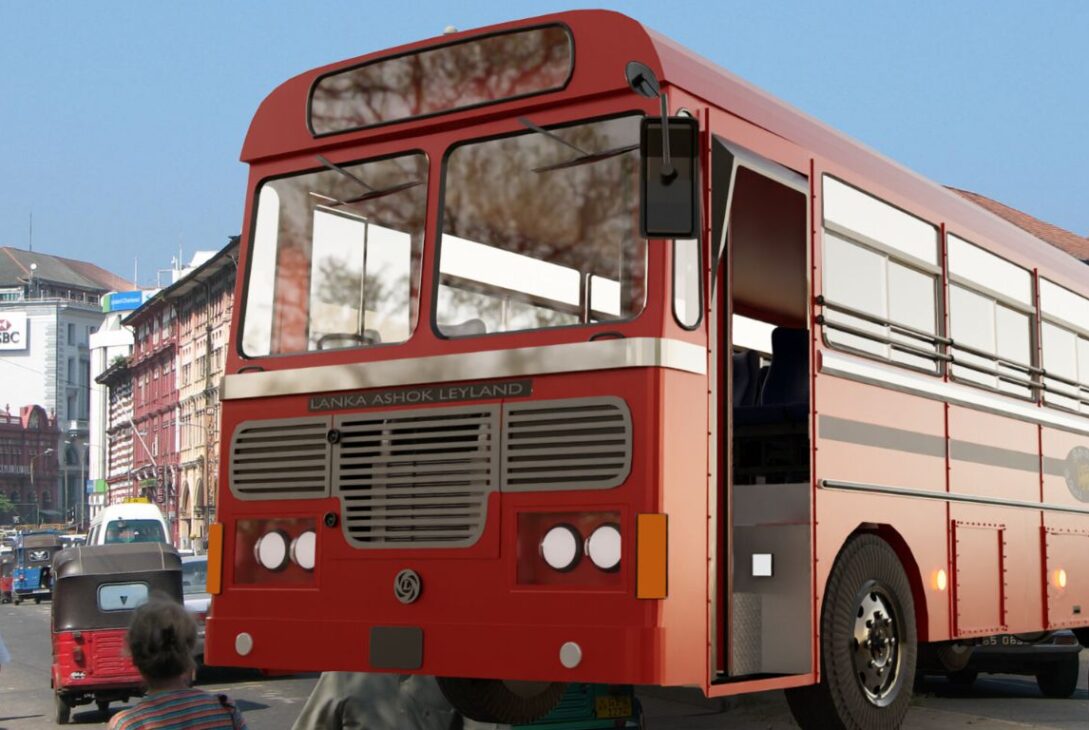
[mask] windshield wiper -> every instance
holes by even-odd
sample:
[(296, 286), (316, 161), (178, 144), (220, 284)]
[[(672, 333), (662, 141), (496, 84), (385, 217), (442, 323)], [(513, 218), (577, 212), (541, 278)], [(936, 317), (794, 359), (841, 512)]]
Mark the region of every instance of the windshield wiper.
[(367, 183), (361, 178), (345, 168), (337, 165), (321, 155), (316, 155), (317, 160), (327, 168), (347, 177), (366, 190), (366, 193), (344, 200), (322, 195), (319, 197), (327, 197), (334, 202), (329, 207), (336, 207), (371, 200), (400, 192), (423, 184), (423, 180), (415, 180), (377, 189)]
[(517, 120), (524, 126), (578, 152), (577, 156), (568, 160), (549, 165), (533, 168), (533, 172), (539, 173), (574, 167), (586, 164), (591, 164), (639, 149), (639, 144), (630, 145), (597, 152), (590, 152), (535, 124), (525, 117), (521, 117)]

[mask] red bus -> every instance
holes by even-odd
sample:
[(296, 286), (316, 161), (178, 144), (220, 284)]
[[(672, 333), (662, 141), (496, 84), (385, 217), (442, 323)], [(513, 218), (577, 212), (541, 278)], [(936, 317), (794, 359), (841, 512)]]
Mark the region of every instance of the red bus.
[(566, 682), (700, 686), (709, 697), (785, 688), (802, 726), (896, 727), (907, 710), (915, 667), (925, 654), (954, 664), (982, 637), (1087, 627), (1089, 620), (1089, 277), (1083, 264), (786, 105), (621, 14), (581, 10), (448, 35), (306, 71), (270, 93), (252, 122), (241, 156), (250, 166), (237, 298), (225, 379), (218, 519), (210, 533), (208, 655), (210, 664), (436, 675), (454, 705), (478, 719), (524, 719), (546, 711)]

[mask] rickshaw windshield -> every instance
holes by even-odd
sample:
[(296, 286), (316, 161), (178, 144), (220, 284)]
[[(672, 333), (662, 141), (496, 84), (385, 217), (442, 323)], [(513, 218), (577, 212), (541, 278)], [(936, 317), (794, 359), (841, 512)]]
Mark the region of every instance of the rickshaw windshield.
[(142, 520), (136, 519), (111, 521), (107, 524), (104, 542), (108, 544), (131, 543), (162, 543), (166, 542), (161, 523), (152, 519)]

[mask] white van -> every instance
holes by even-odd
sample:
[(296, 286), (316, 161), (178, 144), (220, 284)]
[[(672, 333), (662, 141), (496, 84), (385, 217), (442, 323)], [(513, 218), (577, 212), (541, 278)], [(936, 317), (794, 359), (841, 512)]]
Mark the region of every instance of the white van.
[(139, 542), (155, 542), (171, 544), (170, 535), (165, 519), (157, 506), (148, 502), (131, 502), (107, 506), (92, 519), (87, 539), (87, 545), (96, 545)]

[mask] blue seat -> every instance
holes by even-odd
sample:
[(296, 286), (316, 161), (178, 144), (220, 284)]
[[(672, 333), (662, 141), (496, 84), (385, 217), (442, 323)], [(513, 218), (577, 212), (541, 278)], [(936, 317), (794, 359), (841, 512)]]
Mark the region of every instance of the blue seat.
[(788, 422), (803, 422), (808, 418), (809, 409), (808, 330), (779, 327), (772, 332), (772, 361), (765, 374), (762, 369), (757, 369), (757, 383), (763, 383), (755, 403), (737, 400), (736, 358), (735, 354), (735, 384), (734, 421), (736, 426), (770, 424)]
[(733, 401), (734, 407), (743, 407), (754, 406), (757, 401), (760, 389), (760, 361), (759, 354), (753, 350), (733, 354)]
[(760, 405), (789, 407), (799, 405), (808, 406), (809, 396), (809, 335), (808, 330), (779, 327), (772, 331), (772, 361), (759, 399)]

